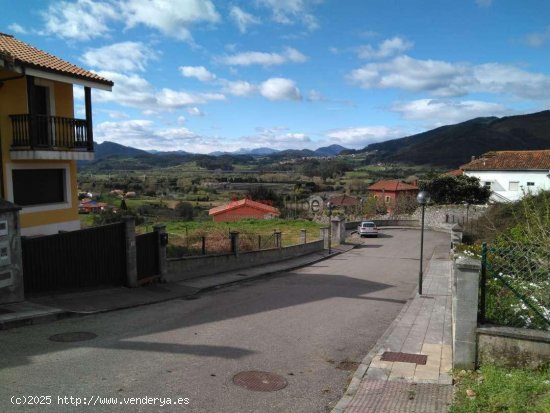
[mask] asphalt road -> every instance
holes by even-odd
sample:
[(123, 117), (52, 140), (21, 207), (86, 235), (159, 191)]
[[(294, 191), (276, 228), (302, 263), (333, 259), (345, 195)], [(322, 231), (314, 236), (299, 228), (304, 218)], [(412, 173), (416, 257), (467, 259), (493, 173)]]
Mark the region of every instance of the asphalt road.
[[(360, 240), (364, 245), (349, 252), (298, 270), (252, 281), (204, 294), (195, 300), (178, 300), (121, 311), (4, 331), (0, 331), (0, 412), (140, 411), (147, 412), (325, 412), (339, 400), (356, 365), (372, 347), (397, 315), (416, 286), (418, 274), (419, 231), (384, 230), (380, 237)], [(249, 370), (271, 372), (282, 376), (289, 382), (287, 387), (277, 392), (255, 392), (234, 385), (232, 379), (235, 374)], [(189, 398), (188, 405), (157, 405), (112, 406), (100, 405), (98, 398), (118, 397), (117, 403), (125, 403), (123, 398), (146, 397)], [(53, 342), (47, 339), (53, 334), (75, 331), (93, 332), (98, 336), (93, 340), (71, 343)], [(427, 232), (425, 238), (426, 257), (431, 256), (435, 246), (450, 242), (447, 234)], [(46, 398), (32, 400), (46, 405), (13, 405), (9, 399), (13, 396), (52, 396), (51, 405)], [(82, 402), (97, 404), (93, 406), (58, 405), (58, 396), (80, 397)]]

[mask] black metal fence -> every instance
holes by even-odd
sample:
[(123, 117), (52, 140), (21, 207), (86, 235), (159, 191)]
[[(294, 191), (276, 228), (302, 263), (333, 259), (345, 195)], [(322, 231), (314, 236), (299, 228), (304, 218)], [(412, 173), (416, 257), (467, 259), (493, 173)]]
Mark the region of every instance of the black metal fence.
[(138, 283), (146, 282), (160, 275), (159, 258), (159, 236), (157, 232), (151, 232), (136, 236), (136, 247), (137, 269), (137, 275)]
[(487, 246), (484, 242), (481, 252), (482, 269), (480, 283), (479, 322), (484, 323), (492, 323), (498, 325), (546, 330), (550, 330), (550, 252), (544, 245), (540, 245), (535, 242), (526, 242), (523, 246), (507, 247), (497, 245)]
[(25, 293), (30, 293), (65, 290), (94, 287), (123, 285), (125, 283), (126, 269), (125, 223), (116, 223), (92, 228), (46, 236), (22, 239), (22, 250)]

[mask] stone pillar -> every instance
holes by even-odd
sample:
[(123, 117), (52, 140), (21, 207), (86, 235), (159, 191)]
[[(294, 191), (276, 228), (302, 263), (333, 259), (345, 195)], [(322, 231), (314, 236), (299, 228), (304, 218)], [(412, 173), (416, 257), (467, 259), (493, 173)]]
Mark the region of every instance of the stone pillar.
[(338, 216), (336, 216), (331, 218), (331, 234), (332, 242), (336, 244), (340, 244), (344, 242), (346, 237), (345, 222), (345, 218)]
[(463, 228), (460, 224), (456, 224), (452, 226), (451, 231), (451, 248), (456, 244), (461, 243), (462, 241), (463, 232)]
[(158, 243), (159, 271), (159, 275), (161, 280), (165, 279), (167, 272), (167, 256), (166, 249), (167, 249), (165, 241), (162, 241), (165, 237), (167, 242), (166, 226), (163, 224), (157, 224), (153, 226), (154, 233), (157, 233), (158, 238)]
[(481, 267), (481, 261), (466, 257), (461, 255), (455, 259), (452, 269), (452, 320), (453, 354), (453, 368), (473, 370), (476, 364), (476, 334), (478, 311), (478, 300), (479, 278)]
[(231, 231), (230, 233), (231, 247), (231, 253), (233, 253), (236, 257), (239, 253), (239, 232), (235, 231)]
[(307, 242), (307, 230), (305, 229), (301, 229), (301, 242), (302, 244), (306, 244)]
[(24, 279), (22, 259), (22, 250), (19, 219), (19, 212), (21, 208), (7, 201), (0, 199), (0, 304), (5, 304), (24, 301)]
[(324, 242), (324, 249), (328, 249), (328, 232), (329, 228), (327, 227), (322, 227), (324, 228), (320, 228), (320, 237)]
[(135, 221), (133, 217), (129, 216), (122, 217), (122, 221), (125, 225), (126, 256), (126, 287), (138, 287), (137, 278), (137, 261), (136, 246), (135, 225)]

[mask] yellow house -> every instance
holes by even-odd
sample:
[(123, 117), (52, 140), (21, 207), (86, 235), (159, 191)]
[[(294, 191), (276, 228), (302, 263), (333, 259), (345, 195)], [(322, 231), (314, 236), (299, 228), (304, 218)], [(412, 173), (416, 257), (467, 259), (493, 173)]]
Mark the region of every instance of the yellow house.
[[(111, 91), (113, 82), (49, 54), (6, 34), (0, 33), (0, 197), (21, 206), (21, 235), (44, 235), (79, 229), (76, 161), (94, 159), (92, 120), (91, 87)], [(84, 87), (85, 119), (75, 119), (74, 112), (73, 85)]]

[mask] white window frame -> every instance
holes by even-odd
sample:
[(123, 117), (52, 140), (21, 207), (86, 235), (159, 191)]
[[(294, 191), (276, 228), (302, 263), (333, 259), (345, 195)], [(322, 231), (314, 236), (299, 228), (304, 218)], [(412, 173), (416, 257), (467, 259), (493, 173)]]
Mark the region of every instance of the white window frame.
[(22, 210), (21, 213), (28, 213), (41, 212), (72, 208), (71, 168), (69, 163), (60, 163), (56, 164), (48, 163), (34, 163), (30, 164), (22, 164), (6, 163), (6, 174), (7, 186), (6, 190), (7, 200), (14, 203), (13, 178), (13, 170), (44, 169), (60, 169), (64, 170), (64, 194), (65, 200), (64, 202), (27, 206), (22, 206)]
[(509, 181), (509, 186), (508, 190), (511, 191), (519, 191), (520, 187), (519, 185), (519, 181)]

